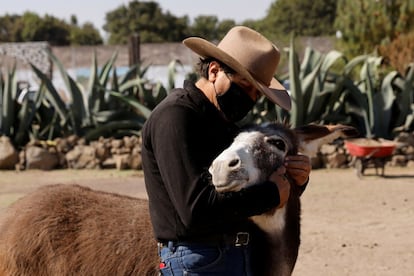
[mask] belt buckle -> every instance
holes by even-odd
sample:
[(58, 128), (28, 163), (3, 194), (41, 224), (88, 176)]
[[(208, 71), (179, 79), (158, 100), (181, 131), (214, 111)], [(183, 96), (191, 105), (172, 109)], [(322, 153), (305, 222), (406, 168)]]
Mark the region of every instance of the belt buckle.
[(167, 242), (158, 242), (157, 244), (158, 250), (162, 250), (163, 248), (167, 248), (173, 251), (174, 251), (177, 245), (174, 241), (169, 241)]
[(238, 232), (236, 235), (235, 245), (236, 247), (248, 245), (249, 243), (249, 238), (250, 240), (249, 233), (247, 232)]
[(160, 250), (167, 245), (164, 244), (166, 243), (160, 242), (158, 242), (157, 244), (158, 250)]

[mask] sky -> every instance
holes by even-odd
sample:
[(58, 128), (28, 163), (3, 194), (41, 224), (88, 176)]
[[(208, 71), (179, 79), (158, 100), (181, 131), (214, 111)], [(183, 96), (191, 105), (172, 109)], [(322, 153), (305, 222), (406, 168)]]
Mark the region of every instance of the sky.
[[(128, 5), (129, 0), (72, 0), (68, 1), (56, 0), (0, 0), (0, 15), (11, 14), (22, 14), (26, 11), (31, 11), (43, 16), (46, 14), (52, 15), (69, 23), (71, 15), (76, 15), (79, 24), (81, 25), (86, 22), (90, 22), (103, 33), (102, 27), (105, 22), (105, 17), (106, 13), (115, 9), (122, 5)], [(264, 17), (273, 0), (177, 0), (155, 0), (164, 12), (168, 11), (175, 16), (181, 16), (188, 15), (191, 20), (199, 15), (216, 15), (220, 20), (227, 19), (232, 19), (239, 23), (247, 19), (251, 19), (256, 20)]]

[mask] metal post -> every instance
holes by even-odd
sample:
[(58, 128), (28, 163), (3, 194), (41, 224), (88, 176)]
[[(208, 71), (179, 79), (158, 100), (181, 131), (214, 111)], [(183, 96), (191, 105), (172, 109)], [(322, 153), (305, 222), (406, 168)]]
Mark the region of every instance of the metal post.
[(140, 38), (139, 34), (134, 34), (129, 37), (129, 46), (128, 44), (129, 50), (129, 66), (132, 66), (139, 63), (140, 61)]

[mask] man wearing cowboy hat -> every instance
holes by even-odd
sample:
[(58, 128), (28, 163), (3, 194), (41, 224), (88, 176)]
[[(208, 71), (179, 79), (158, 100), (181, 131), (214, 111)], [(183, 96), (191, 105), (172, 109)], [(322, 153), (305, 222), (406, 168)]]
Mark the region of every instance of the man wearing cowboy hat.
[(143, 128), (142, 135), (142, 149), (143, 167), (150, 208), (151, 219), (155, 236), (159, 243), (160, 270), (163, 275), (236, 275), (252, 275), (249, 256), (251, 238), (248, 217), (260, 214), (277, 206), (282, 206), (287, 202), (290, 186), (283, 174), (287, 173), (304, 187), (307, 182), (311, 166), (308, 158), (304, 156), (290, 156), (284, 167), (274, 172), (267, 181), (244, 189), (239, 192), (218, 193), (212, 184), (208, 168), (215, 157), (229, 145), (239, 130), (234, 123), (242, 119), (252, 108), (258, 98), (263, 94), (276, 104), (290, 111), (290, 98), (283, 86), (273, 77), (278, 66), (280, 55), (279, 50), (268, 40), (254, 30), (239, 25), (231, 29), (217, 46), (201, 38), (191, 37), (184, 40), (183, 44), (200, 56), (199, 70), (200, 78), (196, 83), (185, 81), (183, 88), (173, 90), (153, 111)]

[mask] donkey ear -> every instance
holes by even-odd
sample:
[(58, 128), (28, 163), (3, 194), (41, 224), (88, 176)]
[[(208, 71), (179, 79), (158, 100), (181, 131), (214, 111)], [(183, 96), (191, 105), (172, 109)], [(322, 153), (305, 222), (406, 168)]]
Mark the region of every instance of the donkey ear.
[(300, 153), (307, 155), (310, 157), (315, 157), (319, 149), (323, 144), (327, 144), (332, 142), (339, 137), (344, 138), (349, 138), (354, 137), (359, 135), (358, 131), (354, 127), (350, 126), (342, 125), (321, 125), (312, 124), (299, 127), (294, 129), (298, 139), (298, 149)]

